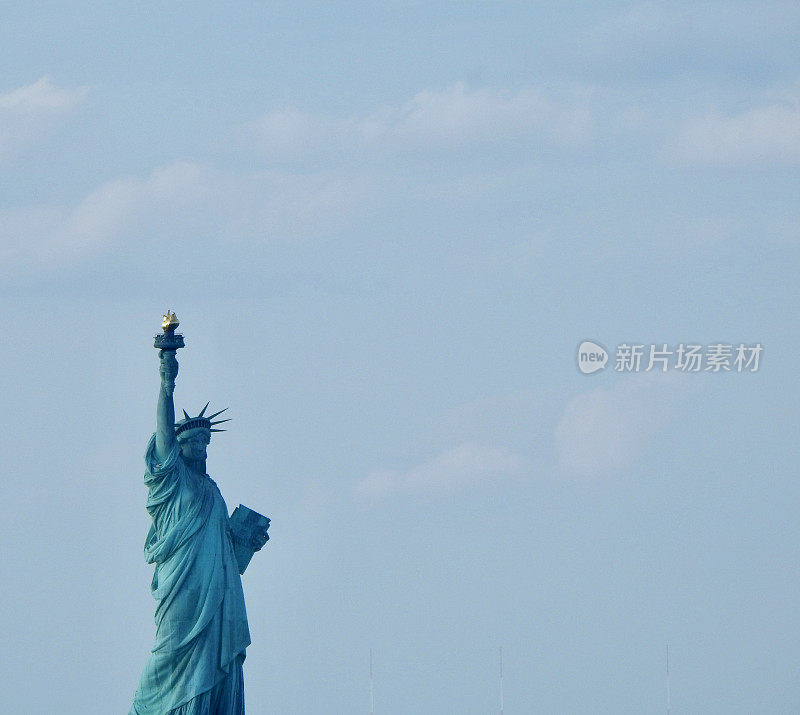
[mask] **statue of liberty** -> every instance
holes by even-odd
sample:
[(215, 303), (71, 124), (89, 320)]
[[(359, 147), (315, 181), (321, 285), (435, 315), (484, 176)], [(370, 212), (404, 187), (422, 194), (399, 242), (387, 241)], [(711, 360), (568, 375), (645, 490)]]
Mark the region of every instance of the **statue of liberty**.
[(156, 602), (156, 639), (136, 692), (130, 715), (244, 715), (243, 661), (250, 638), (240, 575), (254, 552), (267, 543), (269, 519), (240, 506), (229, 519), (227, 507), (215, 482), (206, 473), (207, 448), (212, 433), (224, 431), (212, 426), (228, 420), (211, 421), (225, 410), (205, 417), (207, 406), (194, 418), (184, 411), (184, 418), (175, 424), (173, 394), (178, 368), (176, 350), (183, 346), (183, 337), (174, 333), (179, 321), (169, 310), (162, 325), (165, 334), (156, 336), (156, 346), (159, 350), (161, 383), (157, 406), (157, 428), (147, 447), (145, 482), (148, 492), (146, 507), (153, 521), (144, 546), (146, 562), (156, 564), (151, 589)]

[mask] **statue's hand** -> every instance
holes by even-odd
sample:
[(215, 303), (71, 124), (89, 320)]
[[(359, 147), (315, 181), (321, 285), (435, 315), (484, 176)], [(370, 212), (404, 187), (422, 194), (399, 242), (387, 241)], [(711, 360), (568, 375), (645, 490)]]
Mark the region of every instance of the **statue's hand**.
[(251, 547), (255, 551), (260, 550), (266, 543), (269, 539), (268, 531), (269, 525), (266, 525), (261, 532), (254, 534), (251, 540)]
[(173, 387), (178, 373), (178, 362), (176, 358), (174, 350), (161, 350), (160, 355), (160, 364), (159, 371), (161, 376), (162, 384)]

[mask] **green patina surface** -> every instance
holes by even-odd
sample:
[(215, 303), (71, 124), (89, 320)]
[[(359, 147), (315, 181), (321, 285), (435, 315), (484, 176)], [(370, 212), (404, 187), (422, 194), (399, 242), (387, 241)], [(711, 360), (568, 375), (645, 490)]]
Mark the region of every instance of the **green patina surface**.
[(244, 713), (242, 664), (250, 638), (240, 573), (243, 553), (251, 555), (266, 543), (269, 520), (256, 513), (250, 531), (232, 530), (227, 508), (218, 486), (205, 471), (206, 451), (213, 431), (211, 419), (202, 413), (175, 423), (173, 395), (178, 366), (174, 349), (163, 349), (159, 352), (161, 380), (157, 411), (157, 429), (147, 447), (145, 481), (148, 492), (146, 507), (153, 521), (144, 548), (146, 562), (156, 565), (151, 587), (155, 602), (156, 643), (146, 664), (130, 711), (131, 715), (239, 715)]

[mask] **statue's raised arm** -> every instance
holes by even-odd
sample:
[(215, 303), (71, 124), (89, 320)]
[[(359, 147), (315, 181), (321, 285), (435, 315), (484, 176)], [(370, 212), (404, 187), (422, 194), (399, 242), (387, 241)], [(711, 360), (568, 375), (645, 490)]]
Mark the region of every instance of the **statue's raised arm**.
[(156, 457), (159, 462), (163, 462), (170, 454), (175, 444), (175, 416), (173, 396), (176, 378), (178, 373), (178, 363), (176, 357), (177, 349), (184, 347), (183, 336), (174, 332), (180, 324), (174, 312), (167, 310), (163, 317), (161, 325), (163, 333), (155, 336), (154, 346), (159, 349), (161, 383), (157, 407)]
[(175, 442), (175, 415), (173, 395), (176, 377), (178, 373), (178, 363), (175, 350), (160, 350), (160, 370), (161, 382), (158, 399), (156, 421), (156, 456), (159, 462), (163, 462), (173, 449)]

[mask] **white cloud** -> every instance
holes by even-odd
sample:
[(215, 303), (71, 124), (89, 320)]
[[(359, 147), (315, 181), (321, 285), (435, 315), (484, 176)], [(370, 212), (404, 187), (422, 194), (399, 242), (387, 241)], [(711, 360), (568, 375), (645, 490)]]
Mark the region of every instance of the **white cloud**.
[(537, 135), (562, 145), (569, 145), (584, 141), (590, 136), (592, 124), (590, 114), (586, 108), (547, 96), (542, 91), (531, 88), (524, 88), (514, 92), (489, 87), (472, 89), (463, 81), (441, 91), (422, 91), (403, 106), (385, 109), (363, 120), (359, 126), (366, 139), (373, 140), (392, 136), (409, 141), (442, 145), (515, 140)]
[(261, 238), (282, 237), (307, 237), (335, 229), (347, 221), (368, 190), (370, 182), (361, 176), (323, 172), (296, 173), (275, 171), (262, 171), (244, 175), (223, 177), (219, 198), (220, 203), (216, 208), (217, 232), (220, 237), (235, 240), (257, 236)]
[(626, 58), (634, 51), (640, 54), (658, 52), (665, 46), (675, 46), (682, 42), (687, 33), (692, 33), (692, 18), (684, 11), (667, 6), (662, 3), (645, 2), (635, 4), (627, 7), (615, 16), (602, 20), (582, 33), (581, 38), (581, 50), (597, 61), (604, 57), (621, 55)]
[(732, 116), (714, 112), (687, 122), (682, 129), (670, 152), (673, 158), (685, 164), (721, 165), (780, 163), (800, 163), (800, 98), (796, 94), (787, 96), (781, 100), (761, 105)]
[(257, 172), (239, 175), (225, 174), (195, 162), (179, 161), (155, 169), (148, 177), (122, 177), (103, 184), (72, 207), (57, 206), (31, 207), (0, 211), (0, 258), (52, 265), (65, 259), (82, 257), (110, 247), (126, 236), (138, 233), (137, 240), (165, 236), (173, 240), (177, 234), (202, 231), (204, 235), (228, 242), (242, 238), (305, 235), (337, 224), (363, 192), (363, 184), (358, 180), (318, 174), (297, 175), (275, 172)]
[(667, 417), (671, 404), (671, 397), (681, 384), (671, 373), (643, 373), (625, 377), (610, 388), (601, 387), (576, 395), (567, 405), (555, 429), (555, 440), (559, 466), (562, 472), (572, 477), (595, 478), (623, 472), (630, 468), (644, 451)]
[(379, 498), (396, 491), (416, 491), (456, 489), (518, 475), (525, 469), (526, 460), (505, 448), (488, 446), (472, 443), (463, 443), (405, 472), (383, 469), (374, 471), (356, 484), (355, 489), (357, 496)]
[(551, 93), (528, 87), (514, 91), (489, 87), (471, 88), (463, 81), (443, 90), (424, 90), (403, 104), (386, 106), (366, 115), (344, 118), (308, 114), (294, 107), (273, 110), (254, 123), (258, 145), (270, 156), (277, 159), (304, 158), (315, 152), (396, 148), (411, 146), (453, 147), (471, 144), (538, 140), (543, 143), (567, 146), (582, 143), (592, 135), (593, 122), (589, 110), (575, 97), (557, 97)]
[(49, 76), (45, 76), (32, 84), (15, 89), (0, 96), (0, 154), (6, 153), (28, 144), (50, 128), (56, 120), (69, 112), (82, 102), (88, 91), (88, 87), (65, 88), (55, 86)]
[(179, 162), (155, 170), (148, 178), (123, 177), (106, 183), (91, 192), (74, 207), (29, 207), (1, 212), (0, 253), (5, 259), (20, 259), (51, 264), (75, 255), (84, 255), (108, 245), (117, 235), (136, 224), (148, 211), (152, 211), (158, 203), (171, 208), (178, 204), (204, 197), (208, 192), (204, 184), (207, 172), (197, 165), (187, 162)]
[(798, 15), (795, 3), (777, 2), (761, 4), (758, 14), (751, 12), (747, 4), (737, 1), (726, 3), (724, 12), (721, 3), (684, 3), (652, 1), (623, 3), (619, 13), (609, 18), (602, 12), (598, 23), (584, 30), (577, 27), (575, 37), (565, 38), (564, 51), (568, 59), (584, 64), (581, 69), (612, 76), (617, 80), (636, 79), (651, 82), (654, 77), (684, 77), (691, 72), (695, 90), (699, 76), (718, 75), (727, 83), (735, 71), (742, 85), (753, 80), (742, 68), (767, 68), (773, 74), (792, 64), (785, 61), (786, 51), (792, 41), (792, 29), (796, 27)]
[(269, 156), (280, 159), (288, 159), (299, 156), (304, 156), (326, 149), (329, 142), (344, 139), (352, 129), (350, 122), (338, 121), (329, 117), (312, 115), (292, 106), (270, 111), (254, 123), (259, 148)]
[(11, 91), (0, 96), (0, 110), (17, 112), (21, 114), (35, 114), (41, 112), (57, 112), (70, 110), (81, 101), (88, 91), (88, 87), (68, 88), (59, 88), (55, 86), (49, 76), (44, 76), (34, 83)]

